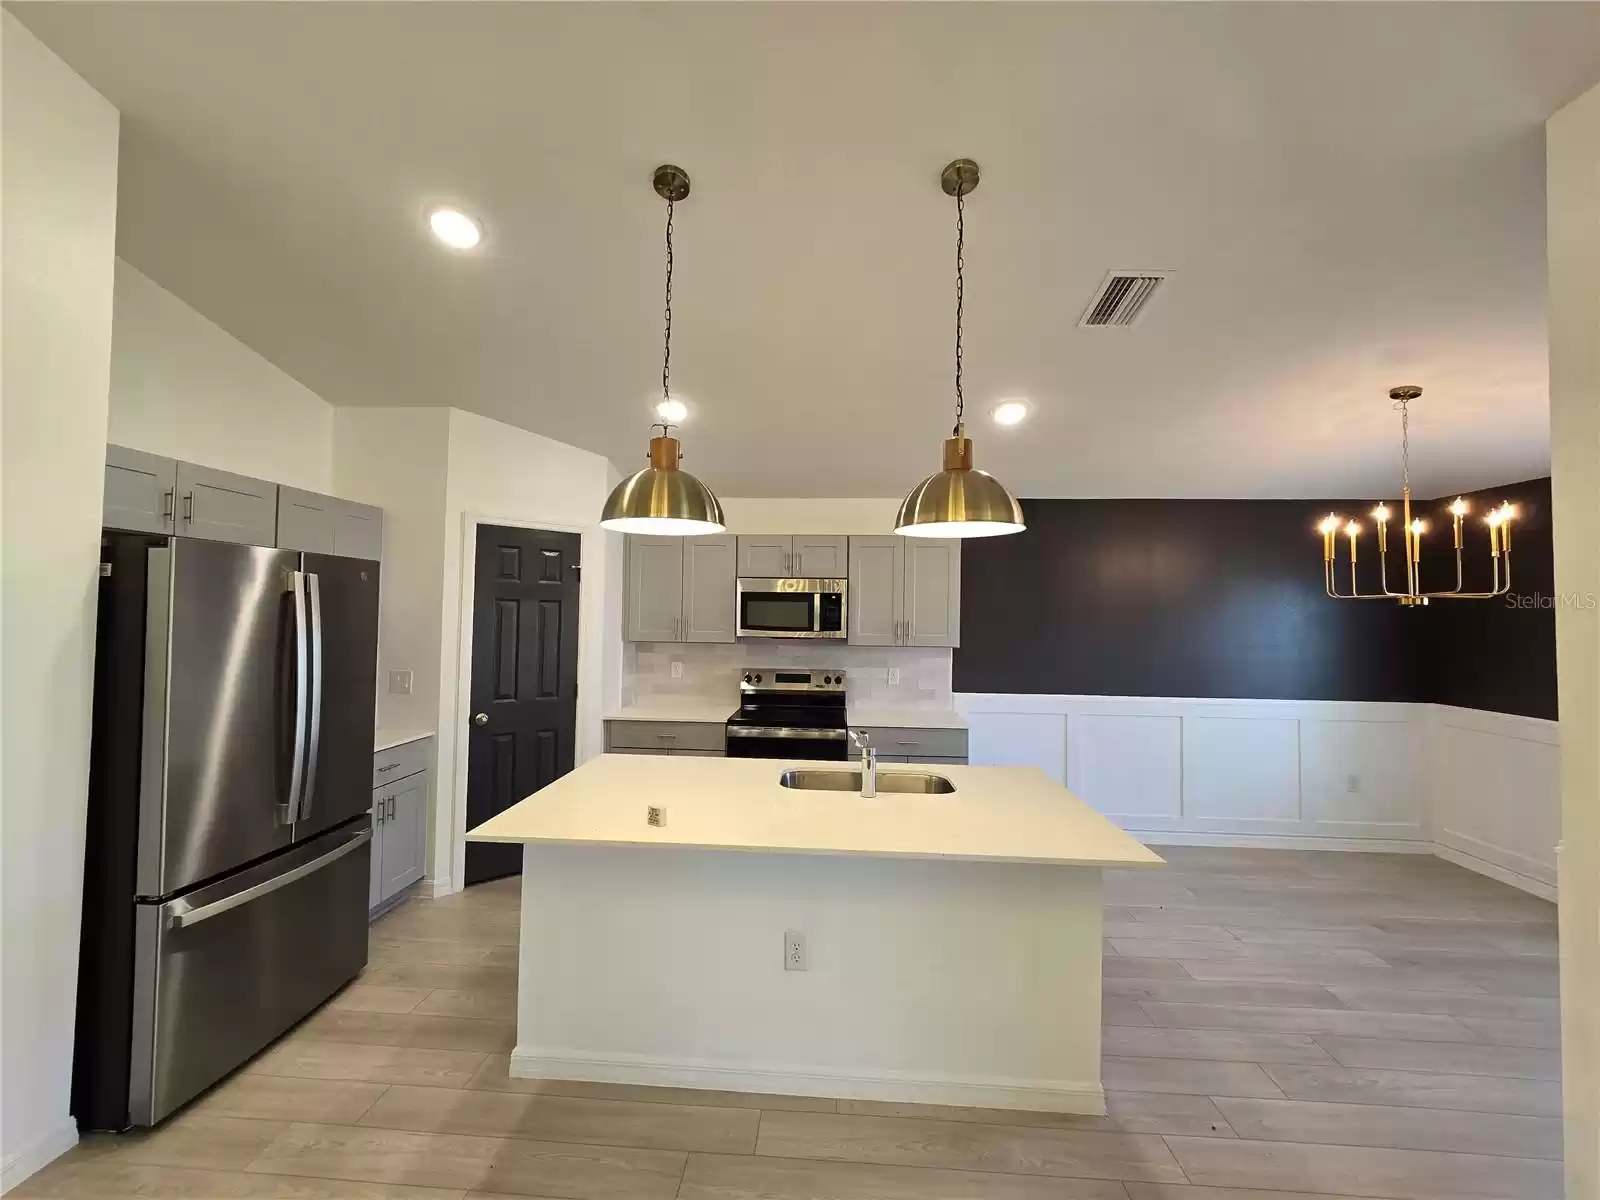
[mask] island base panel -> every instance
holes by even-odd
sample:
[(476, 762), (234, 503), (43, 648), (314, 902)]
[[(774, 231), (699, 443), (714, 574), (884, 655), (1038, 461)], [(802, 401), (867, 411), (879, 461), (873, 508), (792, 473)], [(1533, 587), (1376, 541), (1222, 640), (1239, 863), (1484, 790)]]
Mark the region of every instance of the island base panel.
[[(523, 886), (517, 1045), (510, 1071), (519, 1076), (1101, 1114), (1105, 1104), (1100, 1084), (1101, 884), (1098, 868), (1022, 864), (534, 843), (527, 846)], [(782, 951), (786, 930), (806, 935), (808, 970), (785, 971)]]

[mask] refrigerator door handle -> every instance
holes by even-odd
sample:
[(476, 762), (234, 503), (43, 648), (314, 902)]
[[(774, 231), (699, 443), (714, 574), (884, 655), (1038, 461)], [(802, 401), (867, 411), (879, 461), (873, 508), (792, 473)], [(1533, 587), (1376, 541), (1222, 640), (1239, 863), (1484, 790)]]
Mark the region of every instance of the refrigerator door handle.
[(191, 907), (186, 899), (175, 900), (167, 906), (166, 927), (170, 930), (186, 928), (200, 923), (267, 895), (323, 869), (369, 842), (372, 836), (371, 829), (363, 829), (330, 852), (272, 878), (207, 904)]
[(294, 735), (289, 786), (286, 802), (279, 806), (280, 820), (285, 824), (292, 824), (299, 819), (299, 808), (303, 787), (307, 734), (307, 693), (309, 645), (304, 572), (292, 570), (286, 577), (284, 590), (292, 595), (295, 646), (294, 721)]
[(309, 646), (310, 667), (309, 684), (309, 747), (307, 753), (303, 787), (299, 797), (297, 819), (303, 819), (310, 815), (319, 761), (324, 673), (323, 615), (318, 574), (309, 572), (303, 574), (305, 588), (309, 595), (310, 624), (311, 630)]

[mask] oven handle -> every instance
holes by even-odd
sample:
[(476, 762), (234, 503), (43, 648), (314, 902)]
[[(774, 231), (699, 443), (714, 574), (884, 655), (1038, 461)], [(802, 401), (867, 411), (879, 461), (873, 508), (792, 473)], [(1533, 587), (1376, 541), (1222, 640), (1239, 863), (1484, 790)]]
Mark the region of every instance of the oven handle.
[(845, 729), (817, 729), (773, 727), (729, 726), (726, 730), (727, 736), (733, 738), (749, 738), (760, 737), (805, 740), (845, 740), (848, 735)]

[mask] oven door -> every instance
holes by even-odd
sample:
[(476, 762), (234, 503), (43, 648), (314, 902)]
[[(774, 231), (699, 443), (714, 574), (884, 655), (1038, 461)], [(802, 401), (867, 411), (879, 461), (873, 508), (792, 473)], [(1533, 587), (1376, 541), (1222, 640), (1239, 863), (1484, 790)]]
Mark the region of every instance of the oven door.
[(726, 753), (727, 757), (746, 758), (842, 761), (848, 758), (848, 732), (843, 729), (825, 729), (749, 726), (730, 724), (726, 730)]
[(774, 637), (809, 638), (818, 636), (818, 593), (798, 586), (806, 581), (783, 579), (739, 579), (737, 586), (738, 624), (737, 634), (741, 637)]

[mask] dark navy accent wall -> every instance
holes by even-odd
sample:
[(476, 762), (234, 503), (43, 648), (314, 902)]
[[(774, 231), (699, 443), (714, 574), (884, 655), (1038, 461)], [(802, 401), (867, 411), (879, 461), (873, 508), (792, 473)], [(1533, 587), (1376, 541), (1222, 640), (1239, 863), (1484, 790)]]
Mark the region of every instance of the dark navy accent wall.
[[(1451, 602), (1451, 607), (1481, 611), (1448, 613), (1442, 603), (1409, 610), (1387, 601), (1334, 601), (1324, 596), (1316, 522), (1332, 508), (1364, 523), (1361, 586), (1377, 589), (1376, 552), (1368, 501), (1128, 500), (1023, 500), (1029, 528), (1021, 535), (968, 541), (963, 545), (962, 646), (953, 653), (956, 691), (1150, 696), (1442, 702), (1541, 716), (1554, 715), (1554, 621), (1547, 610), (1512, 610), (1505, 601)], [(1523, 506), (1515, 543), (1518, 591), (1549, 585), (1548, 480), (1488, 491), (1476, 499), (1509, 495)], [(1417, 506), (1435, 526), (1424, 551), (1424, 567), (1445, 567), (1449, 537), (1442, 500)], [(1505, 651), (1493, 666), (1462, 662), (1478, 639), (1500, 639)], [(1400, 541), (1395, 538), (1389, 563), (1400, 572)], [(1476, 510), (1474, 534), (1486, 541)]]

